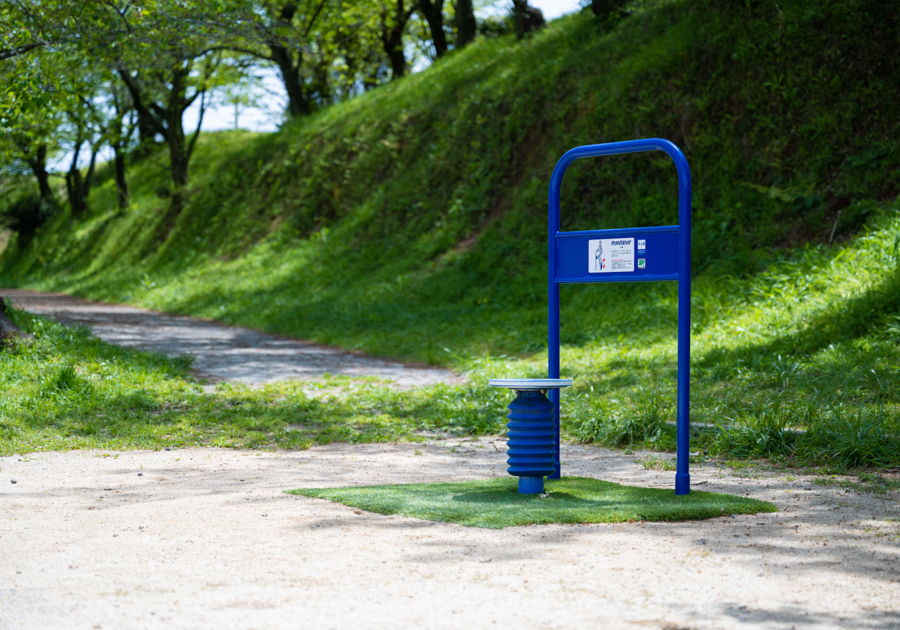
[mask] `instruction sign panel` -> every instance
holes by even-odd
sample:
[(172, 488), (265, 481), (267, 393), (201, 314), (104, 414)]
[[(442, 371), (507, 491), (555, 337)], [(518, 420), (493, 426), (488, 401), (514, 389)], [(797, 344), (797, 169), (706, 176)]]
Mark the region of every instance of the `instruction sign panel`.
[(635, 268), (635, 240), (632, 236), (623, 238), (603, 239), (593, 239), (589, 240), (588, 264), (590, 273), (610, 273), (633, 272)]

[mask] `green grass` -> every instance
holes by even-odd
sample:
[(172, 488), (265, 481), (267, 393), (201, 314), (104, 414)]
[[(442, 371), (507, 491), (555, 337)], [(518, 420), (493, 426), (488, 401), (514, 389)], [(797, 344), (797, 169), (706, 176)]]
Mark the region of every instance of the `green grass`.
[(692, 491), (688, 496), (676, 496), (673, 490), (632, 487), (588, 478), (570, 477), (545, 482), (545, 495), (522, 495), (517, 492), (517, 480), (510, 477), (446, 483), (383, 485), (346, 488), (295, 489), (287, 493), (325, 499), (381, 514), (398, 514), (409, 517), (493, 529), (514, 526), (555, 523), (612, 523), (636, 521), (676, 521), (704, 519), (733, 514), (753, 514), (778, 511), (774, 505), (758, 500), (724, 494)]
[(655, 455), (651, 455), (640, 461), (640, 463), (646, 470), (653, 470), (672, 471), (676, 469), (675, 461), (670, 459), (666, 459)]
[[(207, 394), (189, 374), (190, 360), (117, 347), (90, 336), (86, 329), (73, 329), (15, 310), (11, 315), (21, 328), (36, 335), (34, 343), (17, 343), (0, 351), (0, 384), (4, 393), (0, 401), (0, 455), (38, 451), (80, 449), (132, 449), (198, 446), (273, 449), (304, 449), (316, 444), (421, 440), (420, 430), (436, 429), (430, 419), (441, 405), (439, 396), (431, 399), (418, 398), (419, 404), (408, 410), (390, 402), (390, 390), (381, 390), (373, 379), (324, 378), (316, 383), (283, 382), (254, 389), (245, 386), (224, 384)], [(306, 394), (305, 390), (338, 391), (349, 388), (356, 392), (352, 404), (334, 396), (316, 397)], [(384, 405), (388, 413), (375, 408)]]
[[(118, 213), (110, 171), (99, 172), (90, 214), (75, 221), (63, 210), (28, 242), (14, 239), (0, 259), (0, 284), (57, 290), (220, 320), (377, 354), (452, 367), (468, 375), (468, 385), (403, 393), (379, 387), (352, 388), (325, 406), (273, 386), (257, 393), (234, 388), (236, 414), (248, 409), (278, 421), (279, 430), (215, 430), (219, 442), (272, 448), (327, 439), (411, 439), (421, 427), (473, 434), (503, 433), (506, 395), (487, 386), (488, 377), (546, 376), (546, 187), (556, 159), (578, 144), (653, 136), (670, 137), (686, 151), (694, 181), (692, 367), (692, 419), (718, 428), (694, 433), (692, 448), (715, 456), (855, 468), (900, 467), (900, 232), (900, 58), (895, 53), (896, 14), (886, 3), (863, 0), (732, 2), (650, 2), (612, 28), (600, 28), (586, 15), (567, 16), (533, 38), (483, 40), (441, 60), (429, 69), (267, 134), (205, 133), (198, 142), (185, 209), (172, 225), (162, 225), (167, 201), (156, 195), (168, 177), (164, 151), (130, 167), (133, 207)], [(565, 433), (572, 441), (674, 450), (676, 294), (674, 283), (562, 287), (562, 374), (576, 381), (563, 395)], [(563, 230), (668, 224), (677, 217), (674, 168), (660, 156), (642, 155), (575, 163), (562, 186)], [(153, 404), (183, 421), (183, 440), (195, 429), (209, 440), (205, 420), (167, 410), (161, 388)], [(7, 408), (3, 421), (40, 428), (22, 405)], [(309, 413), (315, 419), (300, 435), (286, 432), (289, 417)], [(87, 370), (73, 356), (47, 359), (54, 370), (71, 362), (77, 376)], [(5, 381), (13, 399), (34, 387), (31, 380)], [(93, 418), (99, 437), (108, 425)]]

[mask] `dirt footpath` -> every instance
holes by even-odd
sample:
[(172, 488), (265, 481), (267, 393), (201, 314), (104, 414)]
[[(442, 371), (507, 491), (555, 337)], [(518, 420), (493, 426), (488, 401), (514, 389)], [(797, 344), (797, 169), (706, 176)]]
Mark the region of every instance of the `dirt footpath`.
[(373, 376), (392, 381), (400, 388), (419, 387), (441, 382), (458, 383), (461, 378), (446, 369), (412, 365), (291, 338), (189, 317), (169, 315), (133, 307), (95, 302), (57, 293), (47, 293), (18, 289), (0, 289), (0, 297), (8, 298), (18, 308), (51, 317), (65, 324), (87, 326), (97, 338), (123, 346), (159, 352), (171, 356), (189, 354), (195, 357), (193, 367), (196, 374), (211, 381), (233, 381), (254, 384), (290, 379), (314, 379), (325, 374), (353, 376)]
[[(900, 528), (897, 498), (813, 485), (809, 479), (783, 476), (739, 477), (710, 465), (694, 467), (694, 488), (746, 495), (774, 502), (781, 513), (682, 523), (536, 526), (488, 530), (377, 515), (321, 500), (287, 495), (281, 490), (300, 487), (470, 479), (505, 474), (503, 441), (490, 439), (393, 445), (332, 445), (301, 452), (268, 453), (199, 449), (119, 453), (81, 452), (38, 454), (0, 458), (0, 629), (21, 630), (68, 628), (316, 628), (648, 628), (661, 630), (751, 628), (900, 628)], [(565, 472), (636, 484), (670, 487), (674, 473), (643, 470), (637, 455), (569, 445), (564, 450)]]

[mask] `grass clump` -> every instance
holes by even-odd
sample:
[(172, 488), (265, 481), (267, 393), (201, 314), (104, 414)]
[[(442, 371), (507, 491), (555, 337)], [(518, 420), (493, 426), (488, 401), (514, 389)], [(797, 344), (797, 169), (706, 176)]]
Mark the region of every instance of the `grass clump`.
[(546, 481), (545, 495), (525, 495), (517, 493), (517, 479), (508, 477), (483, 480), (443, 483), (385, 485), (345, 488), (295, 489), (287, 493), (325, 499), (381, 514), (398, 514), (409, 517), (492, 529), (533, 524), (566, 523), (612, 523), (634, 521), (672, 521), (695, 520), (733, 514), (753, 514), (778, 511), (774, 505), (758, 500), (724, 494), (692, 491), (688, 496), (676, 496), (672, 490), (631, 487), (589, 478), (571, 477)]
[(835, 486), (846, 489), (851, 489), (855, 491), (883, 495), (900, 490), (900, 479), (895, 472), (892, 476), (888, 477), (875, 473), (860, 473), (856, 479), (850, 478), (839, 478), (835, 475), (817, 477), (811, 481), (817, 485), (828, 486)]
[(650, 455), (639, 462), (647, 470), (674, 471), (676, 468), (676, 463), (674, 460), (660, 457), (655, 455)]

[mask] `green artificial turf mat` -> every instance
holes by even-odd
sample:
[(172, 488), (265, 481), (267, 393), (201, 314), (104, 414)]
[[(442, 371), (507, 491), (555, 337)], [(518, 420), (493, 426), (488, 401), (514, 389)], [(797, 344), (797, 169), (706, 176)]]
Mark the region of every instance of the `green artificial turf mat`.
[(775, 506), (767, 502), (725, 494), (693, 491), (687, 496), (675, 496), (674, 490), (626, 486), (584, 477), (567, 477), (545, 483), (545, 495), (522, 495), (517, 492), (517, 479), (510, 477), (446, 483), (385, 485), (337, 488), (304, 488), (286, 491), (291, 494), (326, 499), (380, 514), (395, 514), (427, 520), (456, 523), (467, 526), (497, 529), (510, 526), (555, 523), (605, 523), (635, 521), (675, 521), (703, 519), (732, 514), (750, 514), (778, 511)]

